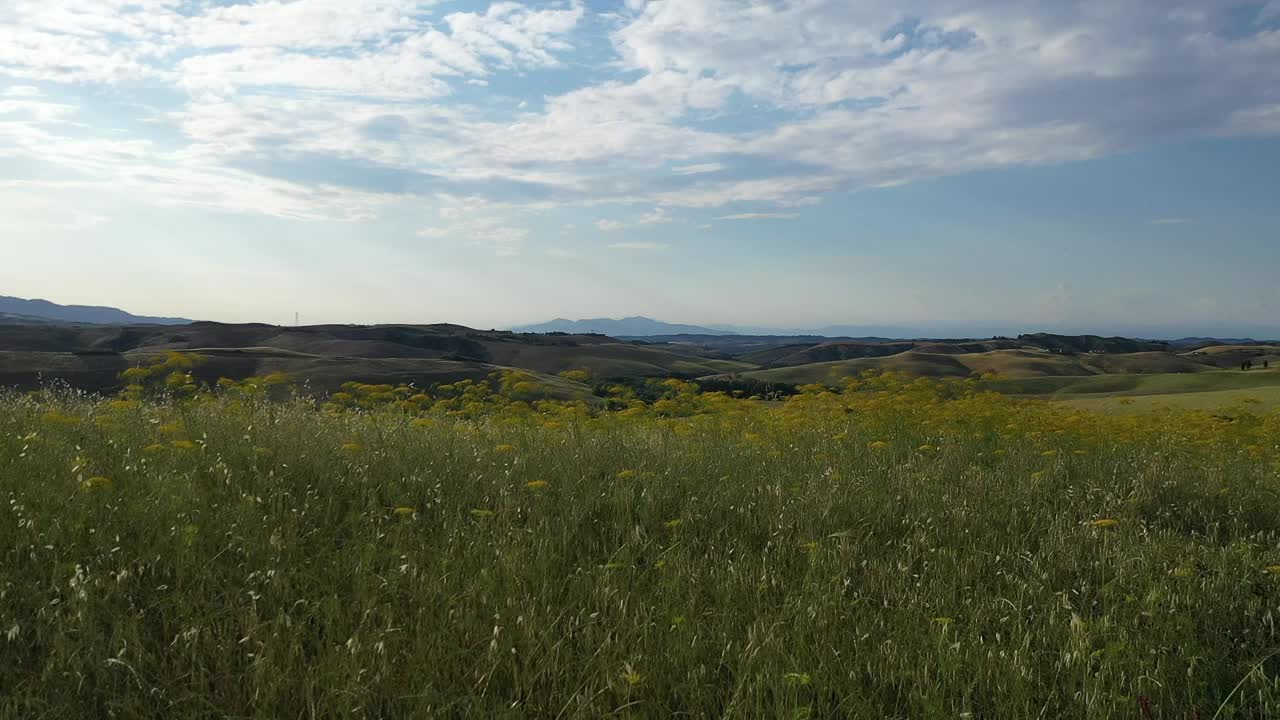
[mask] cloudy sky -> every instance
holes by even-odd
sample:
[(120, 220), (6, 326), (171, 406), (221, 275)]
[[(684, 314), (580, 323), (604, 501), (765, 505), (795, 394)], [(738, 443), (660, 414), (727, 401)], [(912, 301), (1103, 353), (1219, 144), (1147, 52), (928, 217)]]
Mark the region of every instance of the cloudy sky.
[(793, 326), (862, 323), (963, 327), (1090, 328), (1175, 327), (1220, 332), (1280, 324), (1280, 0), (570, 0), (487, 3), (440, 0), (0, 0), (0, 294), (119, 306), (140, 313), (261, 321), (452, 321), (487, 327), (566, 316), (644, 314), (681, 322)]

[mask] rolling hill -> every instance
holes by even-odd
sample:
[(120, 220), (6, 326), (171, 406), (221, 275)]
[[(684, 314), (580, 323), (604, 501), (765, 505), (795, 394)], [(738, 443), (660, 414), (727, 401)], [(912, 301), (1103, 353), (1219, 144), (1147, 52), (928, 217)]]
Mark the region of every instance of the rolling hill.
[(913, 376), (960, 378), (996, 372), (1004, 393), (1069, 397), (1083, 393), (1187, 392), (1246, 388), (1217, 380), (1154, 381), (1155, 377), (1188, 378), (1238, 366), (1245, 360), (1280, 362), (1280, 347), (1261, 345), (1214, 345), (1179, 354), (1162, 343), (1092, 336), (1025, 335), (1018, 338), (892, 341), (879, 338), (843, 338), (694, 335), (659, 336), (657, 342), (625, 341), (599, 334), (543, 334), (477, 330), (459, 325), (326, 325), (295, 327), (197, 322), (181, 325), (103, 325), (0, 322), (0, 386), (30, 388), (57, 379), (89, 391), (111, 391), (120, 387), (119, 373), (167, 351), (198, 353), (207, 359), (196, 374), (207, 381), (284, 372), (318, 390), (331, 390), (347, 380), (375, 383), (411, 383), (422, 386), (468, 378), (479, 380), (504, 367), (528, 370), (556, 396), (572, 397), (590, 393), (587, 387), (555, 377), (566, 370), (586, 369), (597, 380), (632, 378), (736, 378), (784, 384), (828, 383), (869, 370), (890, 370)]
[(1280, 387), (1280, 371), (1207, 371), (1199, 373), (1149, 374), (1122, 374), (1064, 377), (1046, 377), (996, 380), (988, 384), (991, 388), (1003, 393), (1017, 395), (1031, 395), (1064, 399), (1086, 397), (1149, 395), (1166, 395), (1192, 393), (1232, 391), (1245, 391), (1263, 388)]
[[(326, 392), (336, 391), (344, 382), (352, 380), (374, 384), (410, 384), (421, 387), (467, 379), (481, 382), (499, 367), (487, 364), (444, 360), (391, 358), (354, 358), (311, 356), (268, 348), (201, 351), (203, 361), (190, 372), (201, 381), (211, 384), (224, 377), (238, 380), (283, 372), (310, 389)], [(52, 381), (59, 381), (87, 391), (113, 391), (120, 387), (119, 373), (130, 367), (148, 363), (159, 354), (144, 351), (122, 355), (77, 355), (66, 353), (29, 353), (0, 351), (0, 386), (30, 391)], [(590, 395), (590, 389), (584, 385), (541, 373), (532, 374), (551, 396), (564, 399), (584, 398)]]
[(843, 377), (856, 375), (866, 370), (894, 371), (913, 376), (936, 377), (966, 377), (977, 374), (995, 373), (1008, 378), (1020, 378), (1054, 376), (1086, 376), (1116, 373), (1195, 373), (1216, 370), (1214, 366), (1171, 353), (1161, 352), (1068, 355), (1040, 350), (998, 350), (970, 353), (925, 352), (915, 349), (887, 356), (814, 363), (745, 372), (742, 377), (763, 381), (795, 384), (836, 382)]
[(236, 325), (200, 322), (182, 326), (0, 325), (0, 386), (35, 387), (42, 381), (62, 380), (87, 390), (100, 391), (119, 388), (118, 372), (166, 351), (198, 353), (208, 359), (198, 375), (237, 379), (281, 370), (324, 390), (348, 380), (368, 382), (414, 382), (422, 386), (466, 377), (481, 378), (500, 368), (518, 368), (540, 374), (544, 380), (564, 371), (584, 368), (600, 379), (619, 377), (693, 377), (750, 370), (756, 366), (736, 361), (699, 357), (618, 341), (604, 336), (526, 335), (500, 331), (480, 331), (456, 325), (313, 326), (285, 327), (257, 324)]

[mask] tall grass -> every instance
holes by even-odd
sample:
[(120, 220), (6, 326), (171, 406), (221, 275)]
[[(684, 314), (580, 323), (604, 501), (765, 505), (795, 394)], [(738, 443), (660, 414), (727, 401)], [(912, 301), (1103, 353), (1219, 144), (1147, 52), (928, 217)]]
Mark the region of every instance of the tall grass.
[(972, 393), (905, 385), (807, 393), (783, 405), (683, 394), (689, 412), (596, 413), (566, 405), (560, 412), (412, 413), (389, 409), (322, 411), (304, 400), (105, 401), (68, 395), (0, 396), (0, 715), (7, 717), (327, 717), (1142, 718), (1141, 697), (1157, 718), (1279, 717), (1280, 502), (1274, 415), (1229, 422), (1202, 415), (1110, 419)]

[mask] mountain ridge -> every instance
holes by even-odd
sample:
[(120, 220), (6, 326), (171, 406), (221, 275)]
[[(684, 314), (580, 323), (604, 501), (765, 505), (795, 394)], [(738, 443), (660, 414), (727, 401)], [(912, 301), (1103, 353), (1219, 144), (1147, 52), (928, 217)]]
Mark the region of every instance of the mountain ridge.
[(185, 318), (144, 316), (134, 315), (118, 308), (106, 306), (63, 305), (42, 299), (29, 299), (0, 295), (0, 316), (15, 316), (19, 319), (32, 318), (64, 323), (81, 323), (99, 325), (189, 325), (193, 321)]
[(610, 318), (596, 318), (573, 320), (558, 318), (546, 322), (517, 326), (510, 328), (513, 332), (538, 333), (600, 334), (614, 337), (638, 337), (662, 335), (708, 335), (719, 336), (736, 334), (729, 331), (693, 325), (668, 323), (642, 316), (630, 316), (618, 319)]

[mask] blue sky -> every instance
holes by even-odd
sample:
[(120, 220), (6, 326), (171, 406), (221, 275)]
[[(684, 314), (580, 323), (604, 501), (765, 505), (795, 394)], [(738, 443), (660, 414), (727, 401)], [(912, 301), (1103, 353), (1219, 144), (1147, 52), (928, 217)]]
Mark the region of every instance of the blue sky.
[(434, 0), (11, 0), (0, 9), (0, 294), (122, 306), (134, 312), (241, 321), (421, 322), (448, 321), (491, 328), (551, 318), (643, 314), (680, 322), (806, 327), (836, 324), (906, 325), (944, 332), (1033, 330), (1241, 334), (1280, 330), (1280, 2), (924, 0), (611, 0), (489, 3)]

